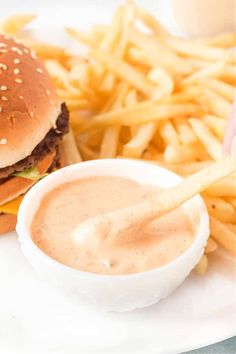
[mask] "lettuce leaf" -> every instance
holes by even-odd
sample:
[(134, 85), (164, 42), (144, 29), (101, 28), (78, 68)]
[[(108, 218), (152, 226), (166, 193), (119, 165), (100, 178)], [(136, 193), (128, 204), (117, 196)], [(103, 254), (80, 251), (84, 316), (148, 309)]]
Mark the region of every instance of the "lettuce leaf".
[(36, 167), (31, 167), (33, 168), (30, 168), (20, 172), (16, 172), (11, 175), (14, 176), (29, 179), (35, 181), (39, 180), (44, 177), (48, 175), (47, 173), (41, 174), (40, 173)]

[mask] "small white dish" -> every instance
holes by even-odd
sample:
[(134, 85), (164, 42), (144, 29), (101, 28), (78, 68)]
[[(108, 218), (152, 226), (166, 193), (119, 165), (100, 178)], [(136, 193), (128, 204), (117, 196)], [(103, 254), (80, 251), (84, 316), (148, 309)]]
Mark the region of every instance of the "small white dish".
[(51, 258), (38, 248), (31, 238), (30, 233), (30, 227), (32, 219), (39, 206), (42, 199), (49, 191), (66, 182), (94, 176), (117, 176), (129, 178), (137, 182), (160, 186), (164, 188), (168, 188), (180, 182), (181, 178), (175, 174), (158, 166), (134, 160), (122, 159), (106, 159), (86, 162), (70, 166), (53, 173), (36, 184), (26, 195), (20, 207), (18, 216), (17, 231), (23, 253), (32, 266), (47, 280), (65, 293), (71, 300), (97, 306), (101, 309), (115, 311), (127, 311), (151, 305), (158, 302), (176, 289), (186, 278), (202, 256), (209, 234), (209, 223), (208, 214), (204, 203), (200, 196), (196, 196), (183, 205), (190, 217), (194, 217), (196, 230), (195, 240), (186, 252), (172, 262), (156, 269), (140, 273), (121, 275), (103, 275), (85, 272), (64, 265)]

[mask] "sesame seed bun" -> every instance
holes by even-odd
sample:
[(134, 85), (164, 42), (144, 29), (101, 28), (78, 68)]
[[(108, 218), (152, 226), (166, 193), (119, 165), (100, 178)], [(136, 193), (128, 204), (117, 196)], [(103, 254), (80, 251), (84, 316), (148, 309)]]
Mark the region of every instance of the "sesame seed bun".
[(52, 80), (42, 62), (35, 55), (32, 51), (21, 44), (11, 37), (0, 34), (0, 168), (10, 166), (25, 158), (31, 154), (33, 150), (44, 138), (50, 129), (54, 126), (60, 111), (60, 106)]
[(14, 215), (6, 214), (0, 214), (0, 235), (14, 230), (16, 225), (17, 219), (18, 218)]

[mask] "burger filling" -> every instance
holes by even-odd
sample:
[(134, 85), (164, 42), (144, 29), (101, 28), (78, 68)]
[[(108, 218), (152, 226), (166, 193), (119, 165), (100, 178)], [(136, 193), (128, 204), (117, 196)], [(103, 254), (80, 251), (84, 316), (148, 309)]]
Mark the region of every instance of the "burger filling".
[(58, 145), (60, 141), (63, 137), (69, 130), (69, 114), (65, 104), (63, 103), (61, 106), (61, 112), (55, 124), (55, 127), (50, 129), (50, 130), (45, 137), (35, 148), (32, 152), (31, 155), (11, 166), (6, 167), (0, 169), (0, 184), (3, 183), (10, 178), (16, 176), (32, 179), (37, 179), (37, 170), (35, 167), (44, 157), (53, 151), (57, 151), (54, 163), (55, 167), (59, 167)]

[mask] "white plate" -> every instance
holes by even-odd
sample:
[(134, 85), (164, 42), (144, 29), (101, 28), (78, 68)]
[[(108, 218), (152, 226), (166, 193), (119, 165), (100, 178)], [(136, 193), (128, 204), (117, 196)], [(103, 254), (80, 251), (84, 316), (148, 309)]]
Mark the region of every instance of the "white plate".
[[(211, 257), (209, 269), (204, 278), (193, 273), (176, 292), (155, 306), (125, 314), (102, 313), (74, 306), (43, 282), (31, 268), (22, 255), (15, 233), (0, 236), (0, 353), (28, 352), (33, 353), (97, 353), (176, 353), (201, 347), (230, 337), (236, 334), (236, 303), (235, 260), (224, 252), (218, 252)], [(99, 0), (76, 1), (41, 0), (39, 8), (39, 2), (30, 0), (15, 1), (11, 0), (1, 8), (1, 18), (11, 13), (37, 11), (41, 15), (35, 24), (35, 28), (48, 28), (47, 38), (56, 36), (53, 28), (68, 24), (76, 25), (81, 28), (88, 27), (93, 23), (107, 22), (114, 6), (121, 1)], [(161, 5), (150, 0), (145, 0), (145, 5), (157, 11)], [(169, 20), (164, 11), (162, 15), (165, 22)]]
[(111, 313), (102, 313), (74, 306), (41, 280), (25, 260), (20, 250), (16, 235), (13, 233), (0, 237), (0, 352), (4, 353), (18, 351), (24, 351), (45, 353), (52, 351), (56, 353), (106, 353), (175, 353), (207, 345), (235, 335), (235, 313), (236, 309), (235, 298), (236, 288), (234, 275), (235, 262), (224, 253), (217, 253), (210, 260), (210, 268), (204, 277), (192, 274), (176, 292), (158, 304), (145, 309), (123, 314)]

